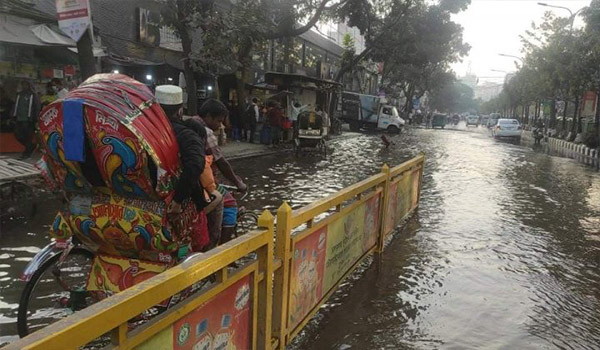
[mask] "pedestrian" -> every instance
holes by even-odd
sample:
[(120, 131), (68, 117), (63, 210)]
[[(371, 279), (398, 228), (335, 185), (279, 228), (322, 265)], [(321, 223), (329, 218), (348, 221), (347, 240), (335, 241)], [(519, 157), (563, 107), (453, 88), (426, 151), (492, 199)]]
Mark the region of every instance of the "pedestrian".
[[(225, 179), (232, 183), (242, 192), (246, 191), (247, 187), (241, 179), (235, 173), (233, 168), (227, 160), (218, 144), (214, 131), (218, 130), (220, 126), (227, 116), (228, 112), (227, 108), (219, 101), (214, 99), (208, 99), (203, 103), (198, 112), (200, 117), (192, 117), (205, 127), (207, 135), (205, 147), (206, 154), (213, 157), (213, 172), (215, 175), (217, 169)], [(207, 215), (208, 219), (208, 224), (212, 246), (218, 245), (221, 240), (222, 229), (224, 229), (225, 240), (230, 237), (235, 227), (237, 216), (237, 211), (228, 206), (224, 206), (226, 202), (230, 202), (227, 191), (222, 186), (218, 186), (218, 190), (222, 193), (224, 200), (220, 203)]]
[(41, 103), (41, 107), (44, 108), (44, 107), (58, 99), (55, 88), (54, 87), (51, 82), (48, 82), (46, 86), (46, 90), (44, 95), (42, 95), (40, 99)]
[(15, 102), (14, 111), (13, 115), (16, 119), (15, 132), (16, 139), (26, 148), (20, 158), (22, 160), (29, 158), (34, 150), (33, 139), (36, 124), (40, 110), (40, 102), (39, 98), (35, 92), (33, 85), (29, 82), (24, 80), (20, 84), (20, 91), (17, 95)]
[(61, 79), (57, 78), (52, 78), (51, 83), (58, 99), (62, 99), (66, 97), (68, 91), (63, 85), (63, 83)]
[(14, 100), (10, 99), (4, 87), (0, 83), (0, 129), (3, 131), (12, 131), (13, 122), (11, 116), (12, 110), (13, 112)]
[(232, 140), (239, 141), (241, 138), (241, 122), (238, 107), (234, 100), (230, 100), (227, 107), (229, 112), (230, 130), (230, 136)]
[(254, 138), (256, 131), (258, 122), (260, 117), (260, 111), (258, 105), (258, 99), (253, 97), (252, 103), (247, 106), (244, 116), (245, 120), (245, 132), (248, 132), (249, 134), (246, 138), (250, 143), (254, 143)]
[(281, 132), (284, 117), (283, 112), (278, 102), (274, 101), (270, 101), (267, 105), (267, 122), (270, 128), (271, 132), (271, 144), (274, 148), (280, 144)]

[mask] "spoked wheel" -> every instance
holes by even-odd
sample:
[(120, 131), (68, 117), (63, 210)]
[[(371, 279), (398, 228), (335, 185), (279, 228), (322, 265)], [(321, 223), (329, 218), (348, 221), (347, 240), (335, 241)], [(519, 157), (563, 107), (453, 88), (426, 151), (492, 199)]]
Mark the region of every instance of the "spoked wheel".
[(254, 213), (250, 211), (242, 210), (238, 216), (236, 228), (236, 238), (252, 230), (257, 228), (258, 220), (258, 216)]
[(37, 330), (61, 319), (92, 304), (95, 300), (90, 293), (85, 290), (86, 281), (89, 275), (94, 254), (85, 249), (74, 247), (63, 261), (59, 263), (61, 254), (56, 255), (40, 266), (27, 283), (20, 299), (17, 322), (19, 336), (23, 337)]

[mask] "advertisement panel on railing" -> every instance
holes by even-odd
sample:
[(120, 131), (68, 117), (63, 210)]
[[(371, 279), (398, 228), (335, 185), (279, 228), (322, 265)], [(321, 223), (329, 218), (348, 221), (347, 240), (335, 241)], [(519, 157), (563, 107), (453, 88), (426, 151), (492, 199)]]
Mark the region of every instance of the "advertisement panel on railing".
[(160, 349), (177, 350), (201, 350), (224, 349), (252, 349), (252, 322), (253, 314), (252, 305), (253, 295), (252, 288), (253, 284), (251, 275), (247, 275), (224, 290), (219, 294), (180, 319), (171, 326), (158, 334), (142, 345), (135, 349), (140, 350)]
[(385, 224), (385, 230), (386, 234), (390, 232), (399, 225), (402, 220), (418, 205), (419, 199), (419, 192), (421, 169), (417, 169), (413, 171), (405, 174), (401, 178), (390, 185), (388, 195), (388, 203)]
[(320, 301), (327, 292), (334, 287), (352, 266), (368, 251), (376, 245), (379, 225), (380, 193), (379, 193), (334, 221), (296, 242), (294, 246), (290, 284), (289, 329), (294, 329)]

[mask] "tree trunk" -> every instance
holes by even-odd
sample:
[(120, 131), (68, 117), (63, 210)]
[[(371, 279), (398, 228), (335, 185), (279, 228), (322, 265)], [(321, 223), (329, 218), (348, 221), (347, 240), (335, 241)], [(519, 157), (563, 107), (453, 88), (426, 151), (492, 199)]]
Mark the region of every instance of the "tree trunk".
[(595, 117), (595, 127), (599, 132), (599, 136), (600, 134), (600, 90), (599, 90), (596, 92), (597, 96), (596, 104)]
[(248, 41), (241, 46), (238, 57), (238, 62), (242, 63), (238, 69), (236, 73), (236, 93), (238, 101), (238, 106), (240, 110), (240, 114), (243, 118), (244, 113), (246, 109), (246, 97), (245, 80), (247, 69), (251, 63), (251, 56), (250, 56), (253, 46), (252, 42)]
[(556, 125), (556, 100), (554, 97), (551, 101), (550, 106), (550, 113), (549, 128), (550, 128), (554, 129)]
[(82, 36), (78, 42), (77, 41), (78, 58), (82, 79), (85, 80), (96, 73), (96, 68), (95, 61), (93, 53), (91, 33), (89, 28)]
[(246, 103), (246, 99), (245, 78), (246, 70), (245, 66), (240, 66), (237, 72), (240, 76), (240, 77), (236, 79), (236, 93), (238, 102), (239, 114), (244, 119), (244, 113), (247, 107)]
[(176, 27), (182, 43), (183, 54), (184, 58), (183, 65), (184, 63), (184, 73), (186, 81), (187, 99), (187, 115), (197, 115), (198, 111), (197, 106), (197, 88), (193, 69), (190, 60), (192, 49), (192, 40), (187, 27), (185, 24), (187, 14), (183, 12), (185, 8), (184, 0), (177, 0), (177, 4), (178, 8), (177, 15), (180, 22)]
[(579, 109), (577, 117), (577, 133), (579, 134), (583, 132), (582, 119), (582, 112), (583, 108), (579, 108)]
[(569, 101), (565, 100), (563, 113), (563, 117), (561, 129), (562, 138), (566, 137), (565, 136), (567, 124), (566, 123), (567, 116), (568, 102)]
[(573, 116), (573, 120), (571, 124), (571, 128), (570, 133), (568, 140), (568, 141), (572, 141), (574, 140), (576, 136), (577, 124), (577, 117), (579, 113), (580, 105), (580, 99), (578, 95), (575, 100), (575, 110)]

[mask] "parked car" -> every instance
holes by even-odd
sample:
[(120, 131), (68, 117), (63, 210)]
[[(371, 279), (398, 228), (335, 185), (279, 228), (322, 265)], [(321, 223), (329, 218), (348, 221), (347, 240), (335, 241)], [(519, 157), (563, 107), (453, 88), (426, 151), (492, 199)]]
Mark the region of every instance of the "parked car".
[(495, 127), (498, 121), (501, 117), (502, 116), (498, 113), (491, 113), (488, 119), (487, 125), (488, 129)]
[(492, 135), (496, 138), (513, 138), (520, 142), (522, 132), (522, 128), (518, 120), (514, 119), (498, 119), (497, 125), (492, 128)]
[(467, 127), (471, 125), (478, 126), (479, 124), (479, 117), (476, 115), (468, 115), (466, 118), (466, 125)]

